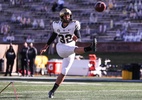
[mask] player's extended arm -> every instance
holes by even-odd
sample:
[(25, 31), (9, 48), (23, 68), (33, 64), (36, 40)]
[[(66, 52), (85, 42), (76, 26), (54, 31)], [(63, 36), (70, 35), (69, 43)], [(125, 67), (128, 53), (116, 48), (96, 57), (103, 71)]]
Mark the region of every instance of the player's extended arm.
[(76, 41), (81, 38), (80, 31), (76, 29), (74, 32), (75, 35), (73, 36), (73, 40)]
[(51, 36), (44, 47), (43, 48), (40, 53), (41, 54), (46, 51), (50, 44), (54, 41), (57, 36), (57, 33), (53, 32)]

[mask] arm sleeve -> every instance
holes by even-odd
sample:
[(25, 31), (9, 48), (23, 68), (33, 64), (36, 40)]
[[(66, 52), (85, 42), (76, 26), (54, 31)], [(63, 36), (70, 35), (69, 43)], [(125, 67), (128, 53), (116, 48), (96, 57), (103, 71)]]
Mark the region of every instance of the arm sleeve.
[(81, 38), (80, 29), (81, 28), (80, 23), (79, 21), (75, 21), (76, 23), (74, 34), (78, 37), (76, 38)]
[(81, 38), (81, 36), (80, 31), (76, 29), (74, 33), (77, 37), (77, 38)]
[(53, 32), (48, 41), (47, 40), (47, 45), (49, 45), (54, 41), (57, 36), (57, 33)]

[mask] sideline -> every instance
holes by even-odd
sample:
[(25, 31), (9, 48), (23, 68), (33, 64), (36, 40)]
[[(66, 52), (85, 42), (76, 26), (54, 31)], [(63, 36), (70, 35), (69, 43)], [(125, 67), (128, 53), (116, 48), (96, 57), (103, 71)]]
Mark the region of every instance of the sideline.
[[(67, 76), (64, 81), (65, 82), (136, 82), (141, 83), (142, 81), (142, 79), (138, 80), (123, 80), (122, 77), (93, 77), (79, 76)], [(0, 76), (0, 80), (3, 81), (28, 81), (43, 82), (55, 82), (55, 81), (57, 77), (58, 76), (43, 76), (39, 77), (41, 76), (30, 77), (26, 77), (12, 76), (13, 77), (5, 76), (7, 77), (3, 76)]]

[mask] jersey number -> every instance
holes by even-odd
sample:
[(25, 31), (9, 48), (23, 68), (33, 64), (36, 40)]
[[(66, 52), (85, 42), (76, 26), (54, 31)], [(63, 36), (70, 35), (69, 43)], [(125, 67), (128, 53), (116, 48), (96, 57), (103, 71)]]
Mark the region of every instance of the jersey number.
[(68, 43), (72, 42), (72, 35), (68, 34), (64, 35), (59, 35), (60, 41), (62, 43)]

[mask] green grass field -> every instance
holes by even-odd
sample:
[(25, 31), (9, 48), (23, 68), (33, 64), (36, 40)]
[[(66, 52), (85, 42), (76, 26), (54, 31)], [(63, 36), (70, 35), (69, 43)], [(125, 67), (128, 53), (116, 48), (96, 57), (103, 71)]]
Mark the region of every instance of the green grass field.
[[(87, 83), (71, 82), (73, 83), (65, 82), (59, 87), (59, 88), (56, 92), (54, 98), (51, 100), (141, 100), (142, 98), (142, 85), (141, 83), (123, 82), (101, 82)], [(49, 100), (48, 96), (47, 95), (48, 91), (53, 87), (51, 86), (55, 83), (49, 82), (43, 82), (45, 83), (37, 82), (14, 82), (14, 86), (16, 90), (17, 96), (18, 94), (18, 98), (17, 100)], [(13, 88), (12, 83), (9, 87), (0, 94), (0, 100), (16, 100), (16, 94), (15, 96)], [(2, 81), (1, 83), (0, 81), (0, 90), (1, 90), (10, 82), (6, 82)]]

